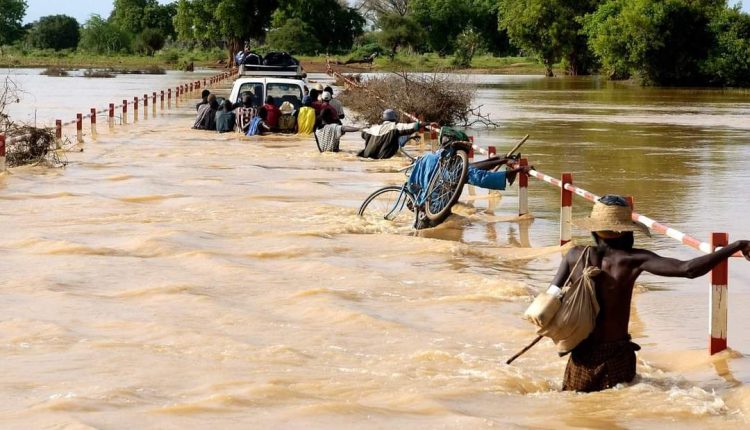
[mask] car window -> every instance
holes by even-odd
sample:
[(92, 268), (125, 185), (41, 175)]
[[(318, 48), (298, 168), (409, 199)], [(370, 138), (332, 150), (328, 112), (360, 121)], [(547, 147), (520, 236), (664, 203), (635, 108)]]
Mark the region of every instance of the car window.
[(257, 107), (262, 106), (264, 102), (263, 85), (262, 83), (245, 83), (240, 86), (237, 100), (234, 102), (241, 103), (244, 96), (248, 94), (253, 97), (253, 106)]
[(302, 89), (299, 85), (295, 84), (277, 83), (269, 83), (267, 86), (268, 95), (274, 97), (274, 104), (279, 107), (283, 104), (284, 101), (288, 101), (294, 106), (295, 110), (301, 106), (303, 94)]

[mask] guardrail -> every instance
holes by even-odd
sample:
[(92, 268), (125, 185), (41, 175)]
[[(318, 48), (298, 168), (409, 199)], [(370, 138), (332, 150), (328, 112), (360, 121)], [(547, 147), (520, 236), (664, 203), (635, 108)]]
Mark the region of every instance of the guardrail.
[[(127, 124), (128, 118), (128, 100), (124, 99), (120, 106), (110, 102), (107, 108), (99, 109), (92, 107), (89, 114), (76, 113), (75, 119), (65, 122), (59, 119), (55, 119), (55, 133), (58, 149), (62, 141), (64, 127), (76, 125), (76, 141), (80, 144), (84, 143), (83, 134), (83, 121), (89, 119), (92, 138), (96, 138), (97, 131), (96, 127), (98, 115), (107, 114), (110, 129), (115, 126), (115, 109), (122, 109), (121, 124)], [(199, 90), (203, 87), (213, 86), (234, 77), (234, 71), (227, 71), (213, 76), (178, 85), (175, 89), (175, 103), (181, 98)], [(6, 148), (11, 144), (28, 136), (29, 135), (11, 136), (0, 134), (0, 174), (7, 172), (6, 157)], [(149, 94), (144, 94), (142, 98), (134, 97), (132, 102), (133, 110), (132, 118), (134, 123), (138, 121), (139, 113), (138, 109), (139, 103), (143, 103), (144, 119), (148, 119)], [(151, 93), (152, 103), (152, 110), (154, 117), (157, 112), (157, 91)], [(172, 88), (166, 90), (167, 100), (166, 109), (172, 109)], [(161, 102), (160, 106), (161, 110), (165, 110), (165, 90), (160, 90)]]
[[(562, 173), (560, 180), (533, 169), (527, 174), (519, 174), (519, 215), (529, 214), (528, 201), (528, 193), (529, 177), (533, 177), (561, 189), (560, 218), (560, 244), (564, 245), (572, 239), (572, 214), (573, 194), (591, 202), (596, 201), (601, 197), (586, 190), (573, 185), (573, 175), (569, 173)], [(712, 355), (727, 349), (728, 273), (728, 261), (724, 260), (711, 271), (711, 291), (709, 307), (709, 351)], [(704, 242), (634, 211), (631, 218), (646, 225), (653, 231), (667, 236), (683, 244), (705, 253), (709, 253), (729, 243), (728, 233), (712, 233), (710, 242)], [(528, 166), (528, 160), (523, 158), (518, 161), (520, 166)], [(736, 253), (731, 257), (741, 257), (741, 253)]]

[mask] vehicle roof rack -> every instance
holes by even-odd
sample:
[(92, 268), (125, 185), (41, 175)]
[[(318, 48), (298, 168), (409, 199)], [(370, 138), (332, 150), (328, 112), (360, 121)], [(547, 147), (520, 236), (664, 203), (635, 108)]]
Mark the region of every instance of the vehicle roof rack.
[(238, 77), (272, 77), (304, 80), (308, 76), (300, 65), (280, 66), (254, 65), (241, 65), (238, 73)]

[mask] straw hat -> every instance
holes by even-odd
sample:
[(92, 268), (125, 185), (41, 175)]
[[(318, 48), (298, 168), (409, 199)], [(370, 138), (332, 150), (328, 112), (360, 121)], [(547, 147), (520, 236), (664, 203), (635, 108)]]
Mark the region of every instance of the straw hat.
[(294, 112), (294, 106), (288, 101), (284, 101), (281, 105), (279, 109), (280, 110), (282, 114), (290, 114)]
[(579, 227), (593, 232), (602, 231), (627, 232), (630, 231), (640, 231), (650, 237), (648, 226), (632, 220), (632, 209), (624, 198), (620, 196), (606, 195), (602, 197), (594, 205), (590, 216), (586, 218), (575, 220), (574, 224)]

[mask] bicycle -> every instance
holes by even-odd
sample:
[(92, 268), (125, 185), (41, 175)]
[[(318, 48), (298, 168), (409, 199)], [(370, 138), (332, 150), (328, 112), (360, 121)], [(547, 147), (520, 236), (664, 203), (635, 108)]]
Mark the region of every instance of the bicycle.
[[(440, 144), (439, 151), (440, 155), (437, 165), (432, 169), (426, 192), (422, 193), (408, 180), (401, 186), (392, 185), (383, 187), (370, 194), (359, 208), (358, 215), (373, 219), (384, 219), (399, 224), (405, 225), (410, 222), (414, 228), (419, 229), (436, 226), (450, 215), (452, 207), (458, 200), (467, 181), (469, 167), (468, 152), (472, 145), (464, 132), (443, 126), (440, 130), (439, 140)], [(502, 158), (497, 157), (470, 164), (482, 170), (496, 170), (507, 163), (519, 161), (521, 153), (514, 154), (530, 136), (526, 135)], [(413, 156), (403, 149), (405, 142), (401, 145), (400, 152), (413, 162), (405, 170), (408, 177), (417, 163), (417, 157)], [(507, 178), (509, 185), (515, 181), (515, 170)], [(418, 140), (418, 137), (410, 137), (409, 140)]]
[[(368, 196), (359, 208), (358, 215), (368, 218), (389, 220), (398, 224), (406, 224), (410, 222), (414, 228), (420, 229), (439, 224), (451, 213), (451, 209), (460, 196), (468, 174), (468, 153), (472, 145), (464, 132), (447, 127), (442, 127), (439, 132), (439, 157), (424, 190), (406, 181), (402, 186), (388, 186), (380, 188)], [(409, 174), (416, 164), (418, 160), (403, 150), (403, 144), (400, 151), (413, 162), (405, 171)]]

